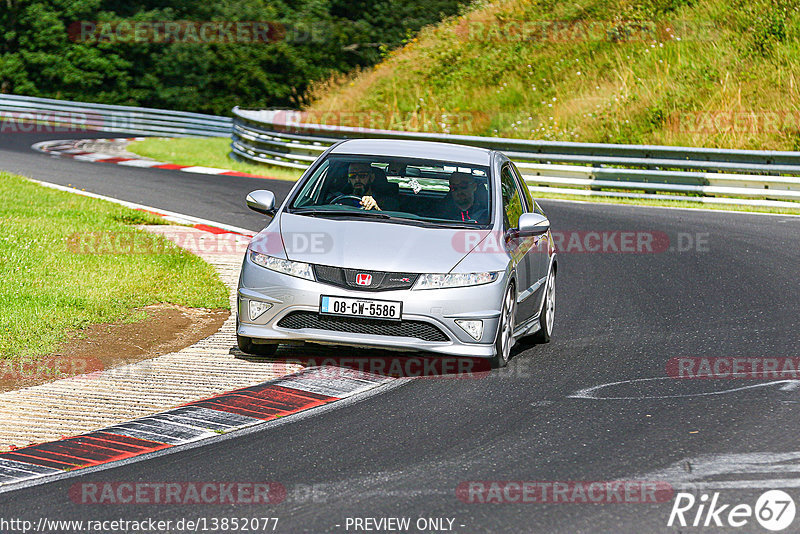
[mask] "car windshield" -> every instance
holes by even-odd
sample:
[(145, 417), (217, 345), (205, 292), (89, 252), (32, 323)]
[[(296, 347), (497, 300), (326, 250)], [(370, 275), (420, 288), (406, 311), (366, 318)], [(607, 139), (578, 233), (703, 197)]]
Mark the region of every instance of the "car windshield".
[(450, 162), (393, 157), (333, 155), (326, 158), (316, 169), (290, 203), (289, 212), (321, 217), (369, 217), (383, 221), (440, 226), (488, 226), (491, 219), (491, 201), (488, 167)]

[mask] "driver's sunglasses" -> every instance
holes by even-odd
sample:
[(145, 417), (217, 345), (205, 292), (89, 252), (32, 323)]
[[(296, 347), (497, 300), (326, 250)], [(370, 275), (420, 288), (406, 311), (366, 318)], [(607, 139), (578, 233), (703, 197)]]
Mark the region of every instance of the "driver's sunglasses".
[(348, 174), (348, 178), (368, 178), (370, 175), (370, 173), (365, 171), (363, 172), (352, 172)]

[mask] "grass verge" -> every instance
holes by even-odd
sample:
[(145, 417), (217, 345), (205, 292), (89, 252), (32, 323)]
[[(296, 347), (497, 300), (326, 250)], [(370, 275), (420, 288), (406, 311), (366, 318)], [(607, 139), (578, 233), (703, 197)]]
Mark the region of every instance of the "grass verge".
[(164, 223), (158, 217), (103, 201), (45, 188), (18, 176), (0, 172), (0, 279), (0, 359), (28, 359), (51, 353), (73, 333), (91, 324), (141, 319), (137, 308), (158, 303), (170, 303), (190, 307), (216, 309), (229, 308), (228, 291), (212, 267), (199, 258), (177, 247), (163, 238), (139, 230), (131, 225)]
[(310, 93), (309, 122), (323, 122), (367, 127), (563, 141), (646, 144), (774, 150), (800, 150), (800, 124), (797, 119), (800, 106), (800, 4), (793, 0), (582, 0), (567, 2), (556, 0), (495, 0), (475, 2), (471, 11), (425, 29), (374, 68), (319, 83)]
[(301, 175), (302, 171), (264, 165), (258, 165), (234, 160), (229, 157), (230, 149), (230, 138), (223, 137), (199, 138), (186, 137), (188, 138), (149, 138), (145, 140), (134, 142), (129, 145), (128, 150), (139, 155), (172, 164), (210, 167), (226, 169), (277, 179), (296, 181)]

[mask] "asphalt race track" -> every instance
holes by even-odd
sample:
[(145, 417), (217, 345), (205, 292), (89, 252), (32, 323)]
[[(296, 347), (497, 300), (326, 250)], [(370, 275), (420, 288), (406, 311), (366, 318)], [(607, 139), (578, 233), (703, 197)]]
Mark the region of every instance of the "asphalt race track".
[[(800, 495), (800, 448), (800, 390), (795, 382), (758, 379), (677, 380), (666, 375), (671, 358), (702, 357), (751, 358), (797, 357), (800, 324), (800, 268), (800, 218), (542, 201), (555, 231), (569, 232), (645, 232), (669, 238), (669, 246), (654, 252), (560, 252), (555, 338), (549, 345), (517, 347), (508, 368), (478, 379), (418, 379), (361, 401), (201, 447), (0, 494), (0, 516), (8, 519), (169, 520), (230, 517), (279, 517), (276, 532), (356, 532), (354, 518), (408, 517), (413, 527), (419, 518), (452, 518), (452, 532), (718, 532), (726, 529), (667, 527), (674, 497), (659, 503), (465, 503), (455, 489), (471, 481), (536, 481), (540, 482), (662, 480), (704, 495), (719, 491), (719, 502), (752, 505), (765, 490), (783, 488), (798, 502)], [(290, 182), (200, 175), (53, 159), (29, 150), (32, 143), (55, 136), (17, 134), (0, 136), (0, 169), (117, 198), (259, 231), (264, 219), (245, 207), (244, 195), (252, 189), (271, 189), (282, 199)], [(282, 503), (270, 505), (90, 505), (74, 503), (68, 491), (78, 482), (268, 481), (283, 484), (289, 493)], [(730, 531), (765, 532), (752, 517), (746, 527)], [(327, 349), (340, 355), (352, 351)], [(696, 507), (686, 517), (694, 520)]]

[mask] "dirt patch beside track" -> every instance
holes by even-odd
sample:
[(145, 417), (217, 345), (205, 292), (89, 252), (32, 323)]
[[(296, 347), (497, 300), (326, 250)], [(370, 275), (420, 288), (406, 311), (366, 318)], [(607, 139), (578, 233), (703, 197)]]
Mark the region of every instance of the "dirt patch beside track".
[(178, 351), (191, 345), (217, 332), (229, 315), (229, 310), (213, 310), (190, 308), (165, 304), (146, 306), (140, 310), (147, 314), (143, 320), (137, 321), (92, 325), (74, 336), (53, 354), (34, 360), (18, 363), (0, 362), (0, 392), (14, 390), (85, 373), (109, 369)]

